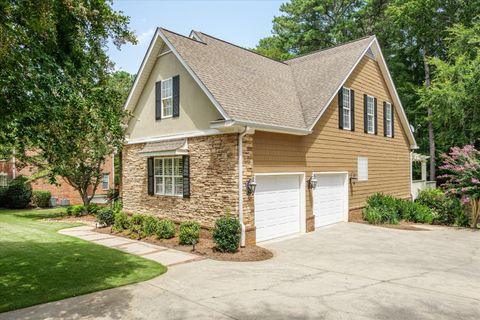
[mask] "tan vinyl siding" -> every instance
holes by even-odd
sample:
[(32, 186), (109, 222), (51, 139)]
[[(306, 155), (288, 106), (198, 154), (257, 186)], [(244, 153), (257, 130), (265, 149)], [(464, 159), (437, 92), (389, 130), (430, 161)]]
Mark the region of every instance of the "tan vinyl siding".
[[(368, 157), (368, 181), (355, 182), (349, 186), (349, 206), (350, 210), (364, 206), (366, 197), (376, 192), (384, 192), (400, 197), (410, 197), (410, 153), (408, 139), (399, 120), (399, 113), (395, 110), (394, 123), (395, 137), (391, 138), (383, 137), (383, 101), (392, 101), (377, 62), (370, 58), (364, 57), (346, 82), (345, 86), (355, 90), (355, 131), (341, 130), (338, 126), (338, 98), (334, 99), (310, 135), (306, 136), (296, 136), (256, 131), (254, 138), (254, 172), (306, 172), (306, 178), (310, 177), (312, 172), (327, 172), (342, 171), (357, 175), (357, 157)], [(364, 133), (363, 102), (364, 93), (377, 97), (377, 107), (378, 135)], [(312, 215), (310, 192), (307, 192), (307, 217)]]

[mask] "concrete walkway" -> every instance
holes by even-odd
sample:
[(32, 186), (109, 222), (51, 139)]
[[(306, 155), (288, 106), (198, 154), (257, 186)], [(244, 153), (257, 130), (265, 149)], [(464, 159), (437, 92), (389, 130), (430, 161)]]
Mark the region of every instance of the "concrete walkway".
[(103, 233), (95, 232), (93, 226), (82, 226), (60, 230), (59, 233), (66, 235), (75, 237), (102, 245), (119, 250), (161, 263), (163, 265), (170, 267), (181, 264), (202, 260), (205, 258), (196, 255), (156, 245), (140, 241)]

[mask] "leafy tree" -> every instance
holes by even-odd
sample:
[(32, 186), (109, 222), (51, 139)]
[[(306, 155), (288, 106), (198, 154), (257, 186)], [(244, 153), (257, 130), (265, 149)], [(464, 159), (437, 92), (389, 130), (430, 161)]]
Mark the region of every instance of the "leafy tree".
[(420, 106), (424, 108), (430, 107), (433, 111), (431, 121), (436, 130), (438, 147), (442, 150), (447, 150), (451, 145), (480, 144), (480, 118), (478, 97), (480, 96), (480, 20), (469, 28), (462, 25), (457, 25), (449, 29), (449, 35), (446, 39), (448, 46), (445, 59), (435, 58), (428, 59), (428, 63), (432, 65), (435, 71), (429, 89), (424, 88), (419, 90)]
[(106, 53), (108, 41), (112, 41), (118, 47), (126, 42), (135, 42), (134, 35), (127, 28), (129, 18), (111, 9), (110, 2), (103, 0), (94, 1), (86, 0), (71, 1), (63, 0), (13, 0), (0, 2), (0, 106), (0, 133), (0, 143), (5, 149), (14, 142), (19, 153), (43, 144), (44, 135), (51, 134), (47, 129), (54, 121), (62, 121), (67, 115), (63, 106), (77, 103), (79, 97), (86, 98), (85, 94), (94, 86), (104, 86), (112, 65)]
[(5, 153), (14, 149), (21, 160), (35, 165), (54, 182), (56, 176), (62, 176), (79, 191), (86, 205), (92, 199), (86, 195), (89, 188), (95, 192), (100, 180), (99, 170), (106, 156), (122, 145), (123, 133), (121, 122), (124, 115), (121, 107), (125, 99), (119, 75), (111, 75), (113, 65), (107, 54), (107, 45), (110, 40), (119, 48), (123, 43), (136, 41), (132, 32), (127, 29), (129, 18), (111, 9), (111, 1), (101, 0), (79, 0), (75, 1), (61, 0), (13, 0), (0, 2), (0, 106), (0, 133), (0, 145)]

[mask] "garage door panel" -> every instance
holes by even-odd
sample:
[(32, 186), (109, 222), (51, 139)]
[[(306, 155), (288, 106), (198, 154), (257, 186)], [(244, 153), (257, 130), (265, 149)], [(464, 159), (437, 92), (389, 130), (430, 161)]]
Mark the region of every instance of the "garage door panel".
[(314, 192), (314, 197), (313, 201), (315, 220), (315, 226), (318, 227), (346, 220), (345, 219), (346, 195), (346, 191), (344, 183), (345, 179), (345, 174), (316, 174), (317, 186)]
[(257, 188), (255, 194), (255, 220), (257, 241), (263, 241), (299, 232), (300, 230), (300, 177), (297, 175), (266, 175), (266, 176), (256, 176)]

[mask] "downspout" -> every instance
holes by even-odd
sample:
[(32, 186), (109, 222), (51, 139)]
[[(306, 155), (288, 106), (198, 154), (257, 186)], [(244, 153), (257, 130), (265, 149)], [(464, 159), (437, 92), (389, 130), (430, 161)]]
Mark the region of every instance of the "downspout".
[(248, 129), (248, 125), (243, 132), (239, 134), (238, 139), (238, 171), (239, 175), (238, 184), (238, 190), (239, 194), (238, 195), (239, 199), (238, 204), (239, 219), (241, 226), (241, 239), (240, 243), (241, 247), (245, 247), (245, 226), (243, 220), (243, 137), (247, 134), (249, 127)]

